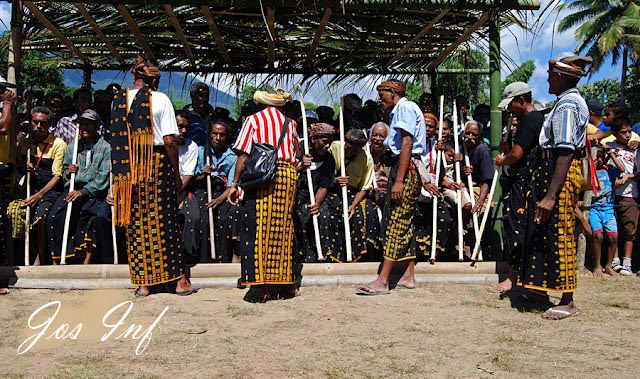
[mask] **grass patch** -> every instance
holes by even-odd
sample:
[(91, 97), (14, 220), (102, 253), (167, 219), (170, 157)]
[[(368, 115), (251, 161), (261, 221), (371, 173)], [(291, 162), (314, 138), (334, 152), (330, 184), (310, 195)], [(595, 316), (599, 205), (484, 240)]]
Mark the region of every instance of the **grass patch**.
[(226, 307), (226, 311), (229, 316), (233, 318), (236, 318), (242, 316), (256, 316), (262, 314), (258, 309), (254, 308), (237, 306), (233, 305), (230, 305)]

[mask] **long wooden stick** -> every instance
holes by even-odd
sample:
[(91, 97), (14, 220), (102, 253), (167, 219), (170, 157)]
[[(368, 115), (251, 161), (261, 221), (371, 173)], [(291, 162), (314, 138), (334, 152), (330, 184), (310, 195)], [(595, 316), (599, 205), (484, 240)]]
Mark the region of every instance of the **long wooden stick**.
[[(31, 210), (29, 206), (27, 206), (25, 212), (25, 239), (24, 256), (25, 266), (29, 266), (30, 262), (29, 256), (30, 248), (30, 232), (31, 214)], [(30, 182), (31, 176), (31, 172), (27, 170), (26, 177), (26, 198), (28, 199), (31, 195), (31, 186)], [(27, 150), (27, 164), (31, 164), (31, 160), (30, 153), (31, 149), (30, 144)]]
[[(473, 180), (471, 175), (467, 175), (467, 180), (472, 208), (475, 206), (475, 197), (473, 193)], [(472, 212), (473, 220), (474, 233), (476, 241), (479, 237), (479, 230), (478, 215), (476, 212)], [(464, 157), (466, 166), (470, 166), (470, 160), (467, 147), (465, 143), (463, 142)]]
[[(114, 205), (111, 205), (112, 222), (111, 223), (112, 240), (113, 250), (113, 256), (114, 260), (113, 264), (118, 264), (118, 251), (116, 233), (116, 220), (114, 210)], [(113, 188), (113, 175), (111, 171), (110, 174), (109, 178), (110, 182), (109, 184), (111, 189)]]
[[(458, 236), (458, 245), (459, 261), (464, 261), (464, 255), (463, 251), (464, 243), (463, 222), (462, 217), (461, 190), (457, 188), (456, 193), (457, 216)], [(458, 119), (456, 102), (454, 98), (453, 105), (453, 118), (454, 144), (455, 152), (459, 154), (460, 148), (459, 150)], [(454, 164), (455, 164), (455, 168), (456, 182), (461, 184), (460, 162), (456, 160)]]
[[(304, 100), (301, 90), (299, 88), (300, 104), (302, 114), (303, 130), (303, 142), (305, 155), (309, 153), (309, 146), (308, 125)], [(324, 261), (325, 259), (322, 252), (322, 248), (320, 240), (319, 228), (318, 215), (312, 215), (312, 220), (314, 231), (314, 237), (317, 255), (319, 261)], [(312, 206), (316, 204), (315, 197), (315, 193), (313, 187), (311, 168), (309, 167), (306, 171), (307, 182), (310, 199), (310, 203)]]
[[(430, 263), (434, 265), (436, 258), (436, 252), (437, 230), (437, 213), (438, 197), (434, 196), (432, 199), (433, 203), (432, 222), (432, 242), (430, 258)], [(440, 96), (439, 124), (438, 137), (438, 142), (442, 139), (444, 116), (444, 96)], [(437, 187), (439, 183), (440, 170), (442, 155), (442, 151), (438, 150), (436, 153), (435, 183), (434, 183)], [(431, 161), (430, 165), (434, 163)], [(433, 148), (435, 150), (435, 144)]]
[[(68, 245), (68, 241), (70, 222), (72, 211), (73, 202), (68, 202), (66, 211), (62, 242), (61, 259), (60, 264), (62, 265), (66, 264), (66, 254)], [(78, 148), (79, 142), (79, 126), (76, 126), (76, 130), (71, 164), (76, 165), (77, 163)], [(75, 179), (76, 173), (71, 173), (70, 180), (69, 193), (73, 192), (75, 187)]]
[[(485, 211), (480, 227), (480, 235), (481, 237), (486, 225), (493, 196), (498, 179), (498, 169), (495, 169), (490, 190), (488, 196), (489, 202)], [(471, 266), (473, 266), (477, 260), (480, 249), (480, 245), (481, 239), (476, 240), (471, 260)]]
[[(216, 257), (215, 244), (214, 219), (213, 214), (213, 209), (210, 207), (208, 207), (209, 232), (210, 246), (210, 254), (211, 258), (215, 261)], [(210, 174), (206, 176), (207, 186), (207, 195), (208, 203), (212, 201), (212, 189), (211, 176)], [(209, 144), (207, 143), (205, 147), (206, 164), (210, 167), (212, 161), (209, 149)]]
[[(343, 216), (345, 236), (346, 257), (348, 262), (352, 262), (352, 254), (350, 226), (348, 207), (348, 200), (347, 187), (342, 185), (343, 212)], [(346, 177), (345, 156), (344, 152), (345, 146), (345, 130), (343, 112), (343, 105), (344, 97), (342, 97), (340, 103), (340, 113), (339, 117), (340, 125), (340, 142), (341, 148), (340, 147), (341, 177)]]

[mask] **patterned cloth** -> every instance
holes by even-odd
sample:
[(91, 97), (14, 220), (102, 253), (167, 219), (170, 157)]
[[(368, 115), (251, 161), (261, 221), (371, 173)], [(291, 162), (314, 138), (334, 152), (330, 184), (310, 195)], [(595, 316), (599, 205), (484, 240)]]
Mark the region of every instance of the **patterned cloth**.
[(62, 117), (58, 122), (54, 130), (52, 130), (53, 134), (57, 137), (61, 139), (68, 145), (73, 145), (75, 139), (76, 133), (78, 126), (78, 118), (77, 114), (73, 114), (72, 116)]
[(245, 192), (245, 198), (241, 205), (240, 230), (241, 278), (244, 285), (274, 284), (295, 284), (293, 261), (292, 257), (294, 233), (292, 215), (297, 187), (297, 173), (292, 164), (288, 162), (278, 161), (275, 178), (268, 186)]
[(575, 227), (575, 218), (574, 211), (581, 185), (582, 177), (581, 165), (579, 160), (573, 160), (563, 185), (547, 222), (538, 224), (534, 222), (535, 205), (545, 197), (553, 176), (555, 165), (555, 161), (551, 159), (539, 159), (538, 163), (534, 164), (531, 190), (527, 194), (527, 240), (518, 284), (530, 289), (555, 292), (574, 292), (577, 287), (577, 259), (576, 240), (574, 235)]
[(152, 159), (152, 168), (149, 179), (141, 181), (132, 188), (132, 199), (131, 222), (127, 227), (127, 246), (131, 281), (134, 286), (147, 286), (161, 284), (179, 279), (185, 276), (183, 249), (181, 239), (181, 228), (177, 220), (177, 208), (174, 175), (173, 168), (163, 148), (155, 148)]
[(558, 148), (567, 148), (573, 150), (584, 147), (586, 134), (586, 126), (588, 122), (589, 114), (588, 108), (584, 99), (576, 88), (572, 88), (560, 94), (543, 126), (542, 132), (539, 137), (539, 144), (543, 149)]
[(416, 206), (421, 186), (420, 180), (415, 165), (411, 162), (405, 176), (401, 203), (396, 203), (391, 200), (391, 190), (396, 180), (398, 165), (397, 161), (392, 167), (390, 172), (385, 203), (383, 210), (382, 228), (383, 242), (383, 255), (385, 259), (396, 261), (411, 259), (416, 258), (416, 245), (414, 219)]

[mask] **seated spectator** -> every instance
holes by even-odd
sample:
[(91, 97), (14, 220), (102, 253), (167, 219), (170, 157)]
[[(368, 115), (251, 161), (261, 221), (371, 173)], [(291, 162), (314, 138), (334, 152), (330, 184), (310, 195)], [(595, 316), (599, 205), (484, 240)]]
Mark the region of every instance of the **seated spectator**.
[[(53, 205), (47, 216), (48, 237), (53, 259), (57, 261), (61, 258), (65, 221), (68, 205), (72, 203), (66, 254), (66, 258), (84, 257), (84, 264), (89, 264), (99, 244), (105, 242), (98, 239), (94, 219), (103, 204), (108, 190), (110, 169), (110, 146), (98, 133), (100, 118), (95, 111), (88, 109), (83, 112), (79, 118), (80, 138), (78, 142), (77, 163), (72, 164), (74, 145), (68, 145), (65, 154), (62, 177), (65, 183), (65, 189)], [(69, 184), (71, 174), (75, 174), (74, 190), (69, 192)]]

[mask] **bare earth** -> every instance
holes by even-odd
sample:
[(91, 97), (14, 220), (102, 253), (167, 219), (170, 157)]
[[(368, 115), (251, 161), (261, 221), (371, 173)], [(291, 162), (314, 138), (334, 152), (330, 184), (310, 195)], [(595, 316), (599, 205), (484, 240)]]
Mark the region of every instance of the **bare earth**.
[[(525, 378), (551, 377), (574, 378), (638, 378), (640, 371), (636, 358), (640, 347), (640, 278), (581, 278), (576, 300), (582, 315), (561, 321), (541, 320), (540, 311), (547, 305), (528, 302), (519, 297), (501, 299), (480, 285), (423, 285), (414, 290), (394, 290), (391, 295), (368, 297), (354, 295), (353, 287), (304, 287), (296, 299), (252, 305), (241, 300), (244, 291), (236, 289), (205, 289), (190, 297), (162, 294), (135, 300), (129, 290), (62, 291), (58, 290), (12, 290), (10, 295), (0, 297), (0, 351), (2, 355), (1, 378), (173, 378), (177, 377), (220, 378)], [(153, 330), (151, 341), (141, 355), (135, 355), (140, 340), (118, 337), (132, 324), (142, 325), (140, 337), (165, 308), (169, 308)], [(113, 306), (131, 300), (131, 312), (104, 342), (99, 341), (110, 329), (102, 325), (102, 319)], [(47, 331), (30, 349), (26, 349), (44, 327), (32, 330), (28, 328), (29, 318), (35, 310), (52, 301), (60, 301), (60, 312), (54, 317), (54, 306), (44, 309), (30, 321), (35, 328), (53, 316)], [(125, 306), (116, 309), (105, 322), (113, 325), (125, 314)], [(58, 337), (76, 334), (77, 340), (49, 338), (64, 323), (70, 327), (58, 330)], [(527, 309), (520, 311), (511, 305)]]

